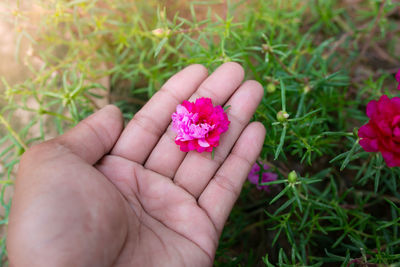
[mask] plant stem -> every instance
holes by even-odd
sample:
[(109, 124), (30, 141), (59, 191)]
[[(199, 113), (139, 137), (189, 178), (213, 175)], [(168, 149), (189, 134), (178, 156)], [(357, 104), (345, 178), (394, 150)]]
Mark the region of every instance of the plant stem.
[(274, 58), (283, 69), (289, 74), (293, 76), (294, 76), (295, 80), (299, 82), (300, 83), (308, 84), (308, 82), (306, 78), (302, 79), (298, 78), (296, 73), (295, 73), (286, 66), (272, 50), (271, 53)]
[(28, 146), (23, 142), (19, 136), (13, 129), (10, 124), (6, 121), (4, 117), (0, 114), (0, 123), (3, 124), (8, 131), (14, 138), (25, 151), (28, 149)]

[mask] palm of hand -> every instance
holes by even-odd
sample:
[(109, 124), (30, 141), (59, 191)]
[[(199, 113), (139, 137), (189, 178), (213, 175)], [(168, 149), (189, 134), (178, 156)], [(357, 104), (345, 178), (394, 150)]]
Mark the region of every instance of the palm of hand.
[(173, 183), (171, 179), (149, 170), (138, 164), (119, 157), (111, 156), (104, 158), (99, 168), (117, 187), (123, 195), (129, 207), (124, 208), (126, 217), (128, 236), (118, 261), (136, 263), (131, 266), (161, 266), (167, 262), (172, 266), (207, 266), (211, 265), (219, 234), (213, 223), (205, 211), (198, 204), (197, 200), (189, 193), (177, 185)]
[[(135, 117), (122, 132), (121, 113), (114, 107), (108, 107), (88, 118), (64, 135), (33, 148), (23, 157), (19, 171), (8, 231), (8, 250), (11, 262), (16, 266), (113, 266), (208, 266), (212, 264), (220, 233), (248, 172), (259, 153), (265, 134), (262, 125), (254, 122), (246, 127), (262, 96), (262, 89), (257, 82), (249, 81), (238, 87), (243, 77), (243, 70), (236, 64), (227, 62), (206, 79), (207, 74), (204, 68), (198, 65), (188, 67), (170, 79), (164, 86)], [(216, 150), (215, 159), (211, 160), (211, 153), (181, 152), (173, 141), (173, 133), (169, 129), (164, 133), (176, 104), (191, 96), (191, 100), (201, 96), (212, 97), (214, 103), (231, 105), (230, 116), (231, 126)], [(209, 91), (214, 86), (221, 89), (217, 91)]]

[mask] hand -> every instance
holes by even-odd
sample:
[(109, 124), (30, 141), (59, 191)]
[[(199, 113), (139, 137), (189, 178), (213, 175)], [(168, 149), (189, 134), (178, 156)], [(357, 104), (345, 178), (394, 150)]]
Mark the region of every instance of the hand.
[[(31, 148), (23, 155), (18, 172), (9, 223), (7, 245), (11, 266), (69, 266), (211, 266), (224, 224), (239, 194), (247, 175), (261, 150), (265, 134), (264, 126), (257, 122), (248, 124), (263, 95), (263, 88), (256, 81), (247, 81), (241, 84), (244, 74), (243, 69), (237, 63), (225, 63), (208, 77), (207, 71), (202, 65), (191, 65), (170, 78), (165, 84), (134, 117), (124, 130), (121, 112), (115, 107), (110, 105), (90, 116), (63, 135)], [(221, 136), (220, 146), (215, 150), (215, 158), (211, 160), (211, 153), (181, 152), (174, 142), (175, 133), (168, 126), (177, 105), (188, 98), (192, 101), (200, 97), (210, 97), (215, 105), (230, 105), (228, 116), (231, 122), (229, 130)]]

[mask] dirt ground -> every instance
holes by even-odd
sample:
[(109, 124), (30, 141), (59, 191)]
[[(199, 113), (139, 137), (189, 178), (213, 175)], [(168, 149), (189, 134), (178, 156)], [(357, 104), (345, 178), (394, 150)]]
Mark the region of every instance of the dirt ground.
[[(18, 82), (23, 81), (27, 74), (27, 69), (22, 62), (16, 60), (15, 55), (17, 39), (17, 32), (12, 21), (10, 21), (10, 13), (14, 10), (16, 6), (15, 1), (6, 1), (0, 4), (0, 59), (0, 77), (5, 77), (7, 81), (11, 84)], [(26, 42), (23, 38), (21, 41), (21, 52), (26, 54)], [(0, 82), (0, 93), (3, 93), (4, 86)], [(28, 4), (26, 8), (29, 8)]]

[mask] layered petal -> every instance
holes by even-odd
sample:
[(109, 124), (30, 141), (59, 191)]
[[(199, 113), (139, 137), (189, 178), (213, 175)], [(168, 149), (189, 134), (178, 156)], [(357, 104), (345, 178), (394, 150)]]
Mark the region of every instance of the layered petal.
[(195, 150), (199, 152), (211, 152), (213, 148), (218, 146), (219, 144), (220, 135), (228, 130), (230, 122), (226, 114), (221, 106), (216, 106), (214, 107), (210, 98), (200, 98), (193, 102), (185, 101), (180, 105), (177, 106), (176, 111), (172, 116), (172, 128), (177, 134), (175, 139), (175, 143), (180, 146), (181, 151), (187, 152), (191, 150)]
[[(395, 97), (391, 99), (387, 96), (383, 94), (378, 101), (373, 100), (368, 103), (366, 112), (371, 121), (361, 127), (358, 132), (360, 139), (359, 143), (366, 152), (381, 152), (386, 164), (390, 167), (400, 166), (400, 97)], [(396, 79), (400, 82), (400, 72), (396, 75)]]

